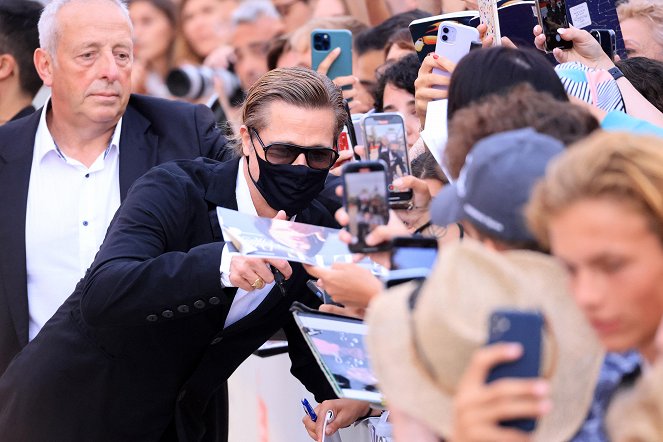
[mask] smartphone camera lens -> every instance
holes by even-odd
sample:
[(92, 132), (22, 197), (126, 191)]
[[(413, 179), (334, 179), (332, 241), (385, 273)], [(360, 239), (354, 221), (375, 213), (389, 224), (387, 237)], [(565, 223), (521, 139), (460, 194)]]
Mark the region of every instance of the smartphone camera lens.
[(443, 41), (447, 41), (448, 40), (448, 36), (446, 35), (444, 35), (441, 37)]
[(449, 28), (445, 27), (441, 30), (443, 30), (443, 33), (448, 34), (449, 32)]

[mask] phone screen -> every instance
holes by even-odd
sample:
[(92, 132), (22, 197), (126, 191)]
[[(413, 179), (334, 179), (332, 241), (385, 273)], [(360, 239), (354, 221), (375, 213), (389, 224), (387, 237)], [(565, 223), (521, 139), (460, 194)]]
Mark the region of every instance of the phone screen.
[(387, 166), (387, 181), (390, 194), (389, 201), (405, 201), (411, 199), (412, 193), (408, 190), (401, 189), (393, 185), (394, 180), (410, 173), (410, 168), (407, 151), (407, 143), (403, 120), (400, 115), (393, 113), (373, 114), (364, 117), (364, 140), (369, 160), (382, 160)]
[(416, 268), (432, 268), (437, 256), (437, 247), (433, 248), (417, 247), (396, 247), (392, 249), (391, 264), (391, 269), (394, 270)]
[(568, 18), (567, 20), (566, 0), (542, 0), (537, 3), (540, 17), (540, 24), (546, 39), (546, 51), (552, 51), (555, 47), (568, 48), (572, 47), (572, 43), (563, 40), (557, 31), (560, 28), (569, 28)]
[(344, 185), (346, 208), (349, 218), (348, 228), (353, 238), (353, 243), (350, 248), (353, 252), (364, 248), (364, 238), (376, 227), (387, 223), (389, 215), (388, 211), (386, 174), (384, 170), (375, 170), (370, 167), (360, 167), (355, 172), (344, 172)]

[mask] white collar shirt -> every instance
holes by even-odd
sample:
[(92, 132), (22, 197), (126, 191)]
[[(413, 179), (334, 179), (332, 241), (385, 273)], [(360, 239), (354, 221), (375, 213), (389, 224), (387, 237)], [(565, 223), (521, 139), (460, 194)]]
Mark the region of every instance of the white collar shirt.
[(28, 192), (25, 229), (27, 282), (29, 314), (29, 340), (33, 339), (46, 322), (73, 291), (76, 285), (92, 262), (104, 238), (107, 229), (120, 203), (119, 166), (119, 142), (122, 123), (121, 118), (116, 126), (107, 149), (88, 167), (62, 153), (55, 143), (46, 122), (48, 101), (43, 108), (35, 139)]
[[(256, 309), (264, 300), (273, 287), (275, 282), (265, 285), (262, 289), (258, 289), (248, 292), (240, 288), (238, 288), (225, 322), (224, 329), (235, 323)], [(236, 196), (238, 212), (250, 215), (257, 216), (257, 212), (251, 198), (250, 192), (246, 178), (243, 172), (245, 158), (240, 158), (239, 167), (236, 182)], [(231, 286), (229, 279), (230, 260), (239, 253), (229, 252), (227, 245), (223, 250), (222, 255), (222, 259), (220, 268), (222, 281), (225, 286)]]

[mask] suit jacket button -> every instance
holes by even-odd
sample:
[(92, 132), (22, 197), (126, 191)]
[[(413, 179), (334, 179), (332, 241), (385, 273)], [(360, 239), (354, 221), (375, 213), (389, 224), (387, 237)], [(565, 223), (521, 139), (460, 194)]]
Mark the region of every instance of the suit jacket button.
[(196, 300), (193, 304), (195, 308), (200, 309), (204, 308), (206, 304), (205, 303), (204, 301), (200, 300)]
[(189, 307), (186, 305), (181, 305), (177, 307), (178, 312), (183, 313), (188, 313), (189, 311)]
[(156, 322), (158, 320), (158, 316), (154, 314), (151, 314), (147, 316), (146, 319), (148, 322)]
[(214, 296), (209, 299), (209, 303), (212, 305), (218, 305), (220, 303), (220, 299), (218, 297)]
[(222, 337), (218, 337), (214, 338), (211, 342), (211, 345), (215, 345), (222, 341)]
[(162, 315), (163, 317), (168, 319), (173, 318), (174, 314), (173, 311), (169, 310), (164, 310), (162, 313)]

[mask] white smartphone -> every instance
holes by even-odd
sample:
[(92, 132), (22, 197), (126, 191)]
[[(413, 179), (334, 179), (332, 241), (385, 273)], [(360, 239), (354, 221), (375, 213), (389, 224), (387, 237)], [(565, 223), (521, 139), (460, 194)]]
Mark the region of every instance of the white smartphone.
[[(472, 49), (473, 45), (481, 45), (479, 34), (476, 28), (449, 21), (444, 21), (440, 23), (435, 51), (436, 54), (443, 56), (454, 63), (458, 63)], [(449, 76), (449, 72), (445, 70), (434, 68), (433, 72), (439, 74)]]

